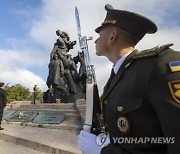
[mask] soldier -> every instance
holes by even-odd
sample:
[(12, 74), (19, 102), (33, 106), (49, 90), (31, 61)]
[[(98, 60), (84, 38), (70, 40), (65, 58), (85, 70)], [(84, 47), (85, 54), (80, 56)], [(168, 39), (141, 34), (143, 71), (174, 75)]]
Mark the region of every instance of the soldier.
[(154, 48), (142, 51), (135, 50), (135, 46), (147, 33), (151, 34), (157, 32), (157, 27), (154, 22), (145, 17), (135, 13), (127, 11), (114, 9), (111, 5), (106, 5), (105, 7), (107, 14), (105, 19), (101, 26), (94, 30), (101, 36), (95, 41), (96, 47), (96, 54), (99, 56), (105, 56), (114, 64), (110, 78), (104, 88), (102, 99), (102, 106), (105, 130), (109, 135), (110, 139), (110, 143), (104, 146), (99, 147), (96, 142), (96, 135), (83, 131), (82, 130), (78, 138), (78, 147), (86, 154), (140, 154), (177, 154), (180, 150), (180, 126), (179, 122), (180, 110), (180, 53), (169, 48), (173, 44), (158, 46)]
[(1, 130), (5, 129), (1, 127), (1, 122), (2, 120), (4, 107), (6, 106), (6, 91), (2, 88), (4, 87), (4, 83), (2, 82), (0, 82), (0, 130)]
[(37, 99), (38, 91), (38, 89), (37, 85), (34, 85), (33, 90), (33, 102), (31, 103), (35, 104)]

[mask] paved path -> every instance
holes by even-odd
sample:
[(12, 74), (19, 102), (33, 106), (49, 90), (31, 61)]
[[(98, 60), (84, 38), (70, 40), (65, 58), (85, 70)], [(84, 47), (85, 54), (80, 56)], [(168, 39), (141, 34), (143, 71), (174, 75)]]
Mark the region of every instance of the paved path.
[[(4, 140), (10, 142), (28, 147), (44, 152), (51, 154), (60, 154), (58, 153), (67, 154), (81, 154), (80, 150), (77, 147), (77, 139), (78, 133), (77, 131), (69, 130), (52, 129), (23, 126), (8, 124), (2, 124), (5, 129), (0, 131), (0, 141)], [(0, 146), (2, 148), (1, 143)], [(28, 153), (22, 152), (26, 154)]]
[(46, 154), (43, 152), (37, 151), (30, 148), (29, 148), (19, 145), (14, 144), (9, 142), (5, 142), (1, 140), (0, 141), (0, 154)]

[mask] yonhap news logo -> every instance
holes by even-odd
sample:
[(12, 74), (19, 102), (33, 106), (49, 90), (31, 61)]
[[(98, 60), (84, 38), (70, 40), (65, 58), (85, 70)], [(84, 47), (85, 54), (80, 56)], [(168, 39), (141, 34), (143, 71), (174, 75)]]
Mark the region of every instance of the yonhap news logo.
[(175, 137), (112, 137), (113, 141), (114, 144), (118, 143), (119, 144), (148, 144), (146, 143), (155, 144), (174, 144), (175, 142)]

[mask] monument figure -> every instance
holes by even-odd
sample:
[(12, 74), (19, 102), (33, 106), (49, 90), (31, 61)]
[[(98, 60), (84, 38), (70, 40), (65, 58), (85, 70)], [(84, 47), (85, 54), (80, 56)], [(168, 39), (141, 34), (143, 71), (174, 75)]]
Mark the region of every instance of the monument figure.
[[(69, 37), (68, 33), (58, 30), (57, 29), (56, 34), (58, 37), (50, 54), (50, 62), (48, 66), (49, 70), (49, 73), (47, 79), (47, 83), (46, 81), (48, 88), (49, 88), (44, 94), (44, 102), (57, 102), (56, 100), (61, 100), (59, 101), (65, 103), (72, 102), (70, 103), (75, 102), (77, 98), (81, 98), (86, 96), (82, 94), (85, 93), (84, 87), (85, 89), (85, 83), (86, 78), (82, 78), (85, 70), (85, 66), (83, 56), (83, 54), (79, 52), (77, 56), (73, 58), (71, 54), (69, 54), (69, 50), (73, 48), (75, 44), (76, 46), (76, 41), (70, 41), (70, 37)], [(80, 65), (79, 72), (77, 69), (77, 64), (79, 61)], [(51, 93), (49, 93), (49, 89), (50, 89), (51, 89)], [(82, 80), (82, 79), (84, 80), (84, 84)], [(51, 98), (51, 101), (50, 100), (49, 98)]]
[(84, 57), (84, 53), (82, 52), (78, 52), (78, 55), (77, 56), (73, 58), (76, 65), (79, 61), (80, 64), (79, 73), (78, 81), (79, 79), (79, 85), (81, 88), (83, 93), (86, 93), (86, 67)]

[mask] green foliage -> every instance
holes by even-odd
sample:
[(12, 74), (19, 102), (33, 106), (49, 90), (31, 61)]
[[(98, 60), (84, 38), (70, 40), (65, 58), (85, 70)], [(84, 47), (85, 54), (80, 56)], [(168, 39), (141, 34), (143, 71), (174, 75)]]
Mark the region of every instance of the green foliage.
[(9, 103), (13, 101), (20, 101), (27, 100), (31, 100), (30, 97), (30, 93), (29, 89), (22, 86), (18, 84), (16, 85), (9, 87), (11, 86), (5, 86), (5, 89), (7, 93), (7, 103)]
[[(5, 89), (7, 93), (7, 103), (9, 103), (15, 101), (32, 101), (34, 93), (33, 92), (31, 93), (28, 88), (26, 88), (20, 85), (21, 84), (16, 84), (18, 85), (10, 86), (6, 85), (5, 88)], [(38, 88), (36, 92), (36, 100), (42, 100), (43, 94), (43, 92)]]

